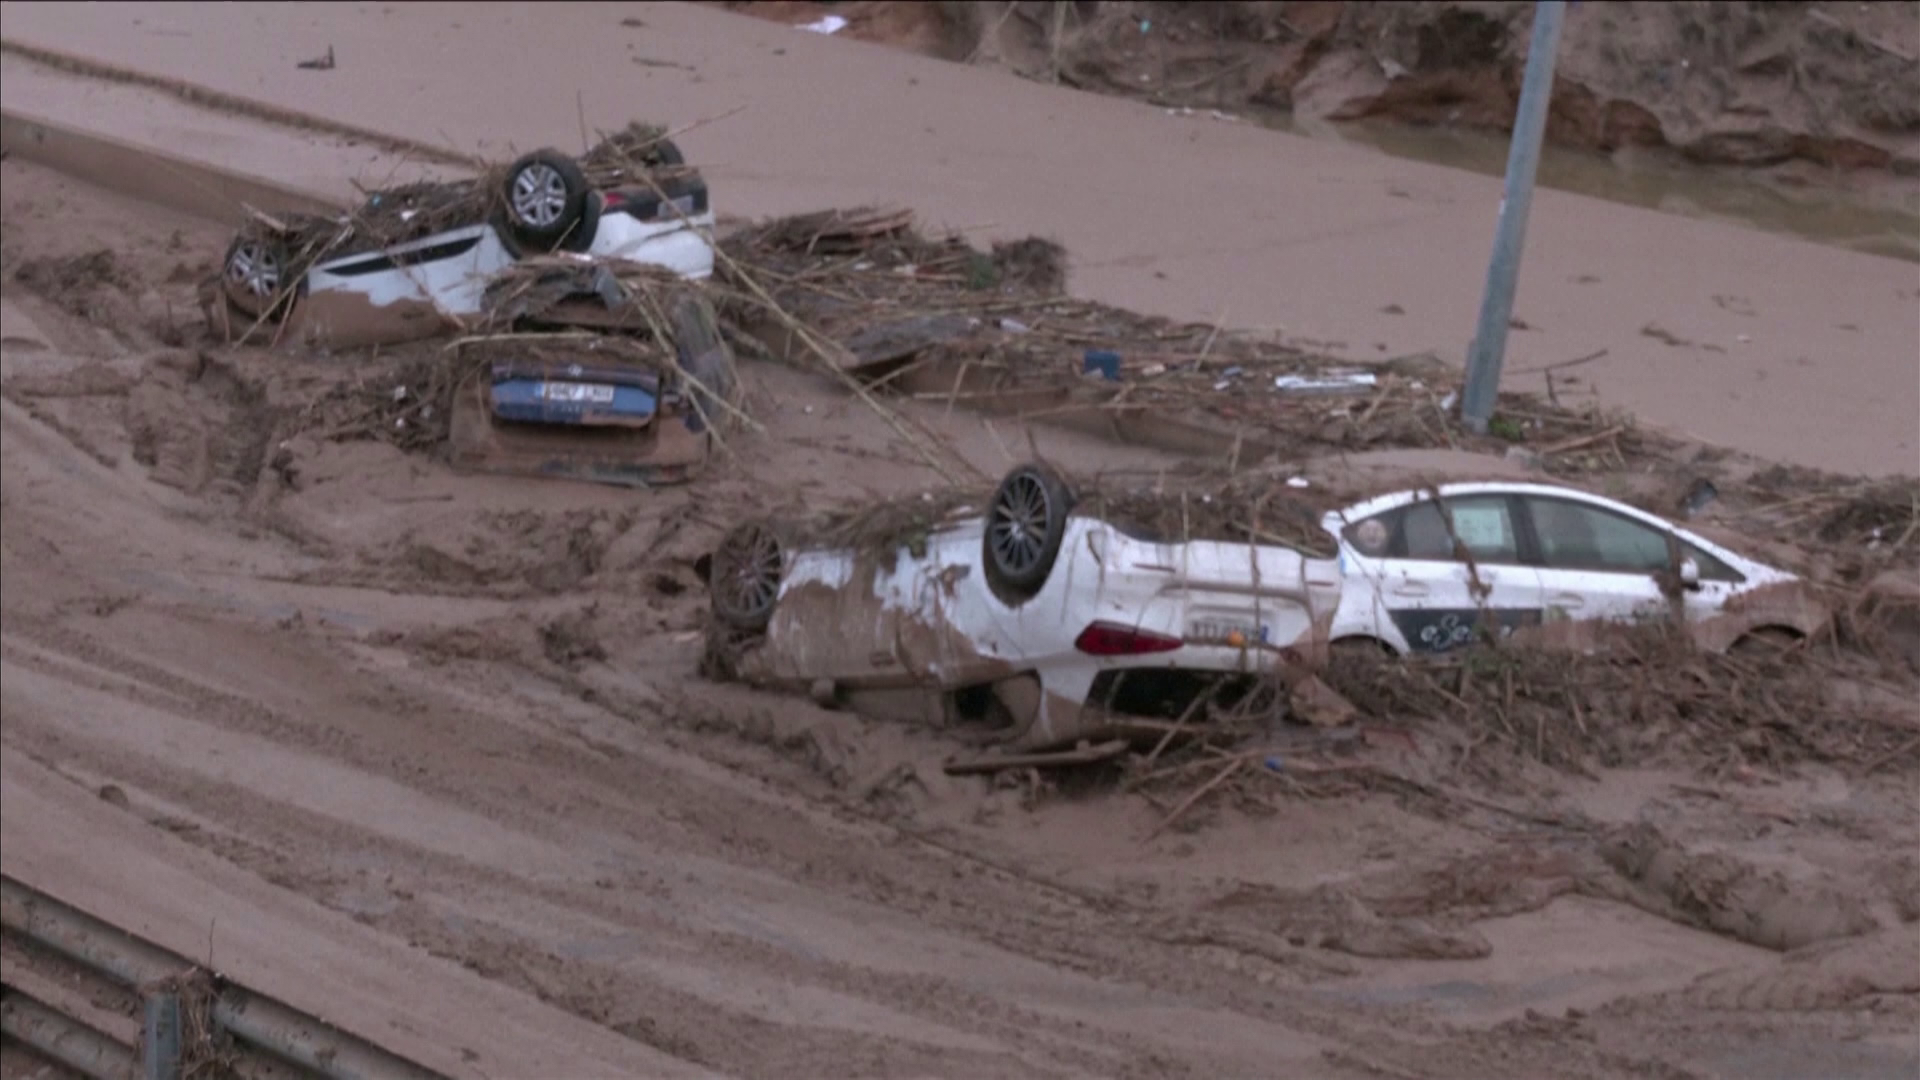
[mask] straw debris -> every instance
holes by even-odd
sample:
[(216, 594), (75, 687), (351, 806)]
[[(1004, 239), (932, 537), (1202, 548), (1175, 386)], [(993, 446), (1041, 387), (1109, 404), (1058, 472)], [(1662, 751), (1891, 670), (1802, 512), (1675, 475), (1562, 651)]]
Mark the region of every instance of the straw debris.
[[(1066, 296), (1066, 257), (1057, 244), (1038, 238), (1003, 241), (982, 252), (958, 235), (926, 235), (908, 212), (870, 207), (795, 215), (742, 227), (719, 239), (729, 265), (765, 284), (773, 302), (813, 331), (848, 348), (847, 368), (873, 384), (916, 398), (1016, 412), (1028, 419), (1071, 410), (1146, 413), (1244, 430), (1267, 451), (1309, 453), (1391, 447), (1503, 449), (1517, 443), (1535, 453), (1548, 472), (1572, 475), (1663, 460), (1677, 441), (1639, 428), (1621, 414), (1518, 394), (1502, 394), (1493, 435), (1466, 432), (1451, 411), (1462, 377), (1430, 354), (1361, 365), (1335, 360), (1300, 344), (1203, 323), (1181, 323)], [(724, 309), (745, 336), (755, 336), (761, 305), (742, 295)], [(1118, 357), (1114, 371), (1094, 362), (1098, 352)]]

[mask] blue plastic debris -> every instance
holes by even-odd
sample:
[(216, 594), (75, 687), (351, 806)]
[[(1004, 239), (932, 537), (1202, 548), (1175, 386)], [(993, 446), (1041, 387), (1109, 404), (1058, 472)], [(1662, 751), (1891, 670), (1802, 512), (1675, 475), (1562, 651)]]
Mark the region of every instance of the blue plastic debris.
[(1116, 351), (1090, 349), (1085, 352), (1083, 360), (1083, 374), (1098, 374), (1108, 381), (1120, 381), (1121, 357)]

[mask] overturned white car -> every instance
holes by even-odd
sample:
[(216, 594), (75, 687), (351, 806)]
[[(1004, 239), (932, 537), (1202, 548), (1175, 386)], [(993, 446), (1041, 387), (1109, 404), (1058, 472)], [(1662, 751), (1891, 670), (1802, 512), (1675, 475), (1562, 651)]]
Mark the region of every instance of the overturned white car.
[(1271, 677), (1285, 684), (1308, 678), (1333, 646), (1434, 653), (1551, 624), (1680, 615), (1707, 647), (1722, 648), (1757, 634), (1811, 635), (1826, 618), (1792, 574), (1753, 562), (1644, 511), (1571, 488), (1512, 482), (1454, 483), (1317, 505), (1280, 483), (1270, 491), (1098, 494), (1084, 500), (1045, 465), (1014, 468), (985, 502), (954, 497), (882, 508), (864, 517), (807, 523), (756, 521), (734, 528), (713, 554), (707, 575), (726, 674), (754, 684), (795, 689), (871, 712), (981, 725), (1008, 743), (1037, 751), (1127, 732), (1136, 720), (1186, 718), (1198, 702), (1221, 703)]
[(637, 125), (604, 141), (579, 159), (550, 149), (535, 151), (484, 177), (447, 182), (414, 184), (372, 193), (360, 207), (338, 216), (257, 214), (235, 237), (223, 258), (217, 291), (207, 297), (210, 318), (219, 318), (233, 336), (266, 323), (293, 324), (296, 339), (352, 344), (424, 335), (482, 313), (485, 290), (501, 271), (526, 256), (556, 254), (657, 265), (691, 280), (713, 273), (713, 214), (705, 181), (661, 130)]

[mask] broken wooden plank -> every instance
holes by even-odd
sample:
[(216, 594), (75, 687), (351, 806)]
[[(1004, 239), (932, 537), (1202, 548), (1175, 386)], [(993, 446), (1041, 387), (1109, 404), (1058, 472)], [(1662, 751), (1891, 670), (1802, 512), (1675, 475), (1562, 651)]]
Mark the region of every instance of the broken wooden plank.
[(947, 762), (943, 770), (948, 775), (980, 775), (1021, 768), (1042, 768), (1092, 764), (1114, 759), (1127, 752), (1130, 744), (1122, 739), (1092, 745), (1083, 745), (1072, 750), (1043, 753), (1012, 755), (993, 755)]

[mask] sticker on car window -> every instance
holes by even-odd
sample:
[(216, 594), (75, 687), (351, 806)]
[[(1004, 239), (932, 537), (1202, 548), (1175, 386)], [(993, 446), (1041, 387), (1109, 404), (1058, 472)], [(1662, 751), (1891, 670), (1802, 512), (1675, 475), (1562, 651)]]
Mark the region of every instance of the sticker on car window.
[(1384, 522), (1376, 518), (1363, 521), (1355, 530), (1353, 539), (1356, 547), (1366, 555), (1379, 555), (1385, 553), (1390, 537), (1389, 531)]
[(1471, 551), (1506, 551), (1512, 546), (1509, 538), (1507, 517), (1503, 507), (1453, 507), (1451, 513), (1454, 530), (1459, 541)]

